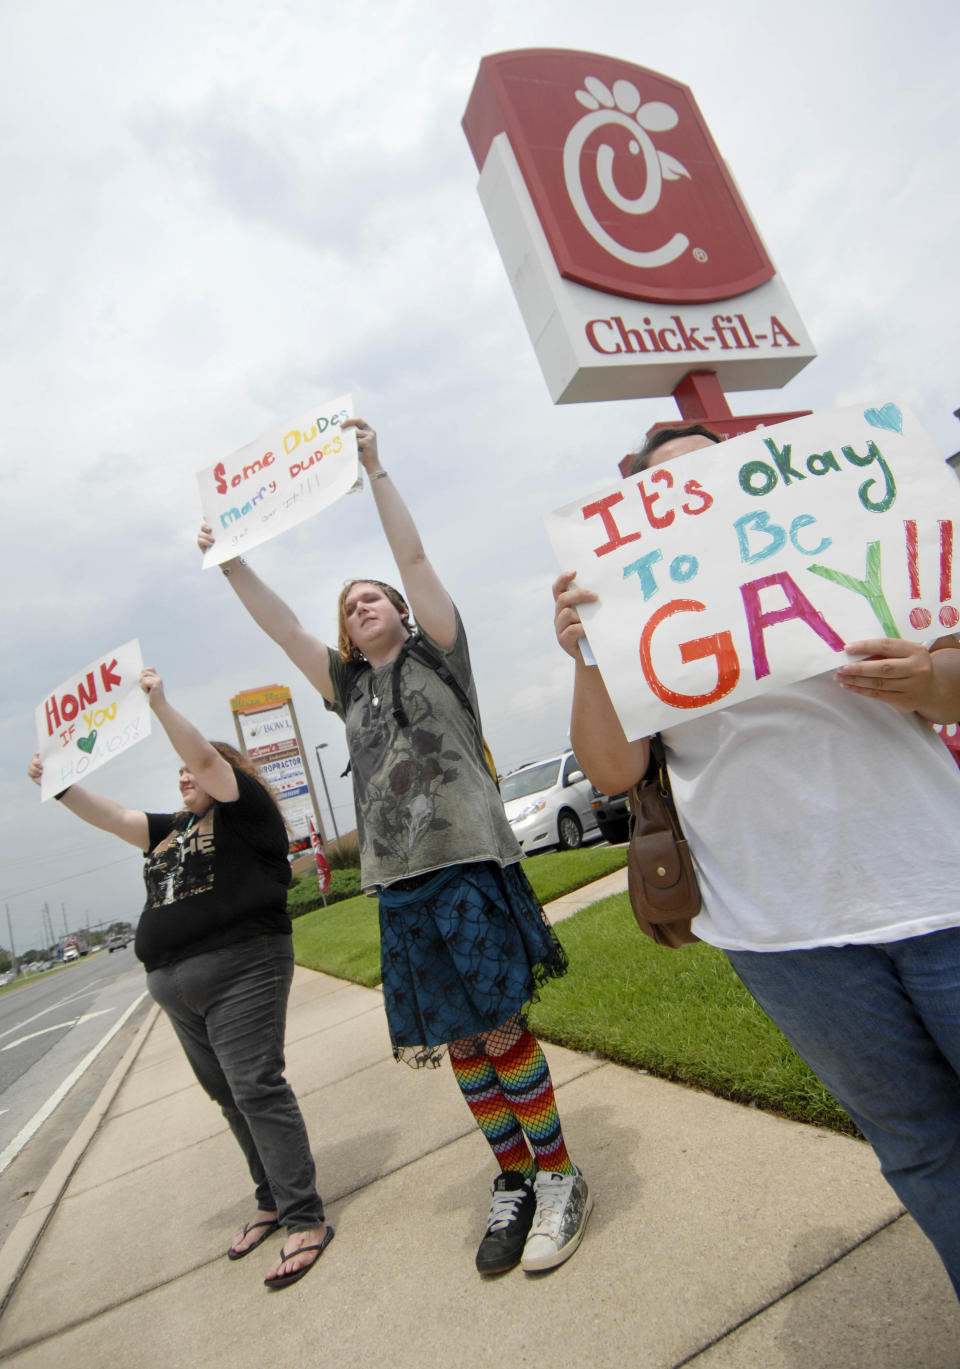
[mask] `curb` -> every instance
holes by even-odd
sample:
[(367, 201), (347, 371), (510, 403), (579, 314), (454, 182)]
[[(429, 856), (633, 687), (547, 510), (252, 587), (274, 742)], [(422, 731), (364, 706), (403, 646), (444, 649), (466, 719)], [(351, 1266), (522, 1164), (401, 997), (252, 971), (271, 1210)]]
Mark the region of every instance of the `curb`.
[(160, 1012), (159, 1005), (152, 1004), (144, 1021), (91, 1108), (47, 1176), (35, 1192), (27, 1208), (14, 1227), (0, 1251), (0, 1316), (2, 1316), (40, 1241), (72, 1176), (90, 1145), (126, 1076), (136, 1059)]

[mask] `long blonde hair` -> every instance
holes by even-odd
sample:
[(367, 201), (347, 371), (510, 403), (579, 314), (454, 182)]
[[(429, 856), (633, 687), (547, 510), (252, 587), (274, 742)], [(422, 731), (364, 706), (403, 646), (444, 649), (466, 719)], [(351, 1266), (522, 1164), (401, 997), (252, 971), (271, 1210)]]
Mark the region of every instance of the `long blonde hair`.
[(388, 584), (375, 579), (369, 579), (358, 577), (345, 582), (338, 599), (338, 652), (343, 662), (358, 662), (364, 659), (361, 652), (354, 646), (350, 638), (346, 621), (345, 600), (350, 589), (358, 583), (370, 584), (380, 589), (399, 613), (403, 625), (409, 632), (410, 628), (409, 615), (409, 608), (399, 591)]

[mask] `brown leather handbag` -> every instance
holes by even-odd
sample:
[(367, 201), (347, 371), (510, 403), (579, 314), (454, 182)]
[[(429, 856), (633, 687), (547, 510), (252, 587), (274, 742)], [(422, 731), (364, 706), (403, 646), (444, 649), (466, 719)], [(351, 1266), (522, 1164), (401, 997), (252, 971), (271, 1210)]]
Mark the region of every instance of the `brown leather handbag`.
[(650, 754), (647, 770), (630, 793), (631, 825), (628, 853), (628, 890), (635, 918), (641, 931), (660, 945), (673, 948), (696, 943), (699, 939), (692, 931), (692, 920), (700, 911), (701, 897), (691, 854), (681, 826), (673, 797), (663, 744), (658, 733), (649, 738)]

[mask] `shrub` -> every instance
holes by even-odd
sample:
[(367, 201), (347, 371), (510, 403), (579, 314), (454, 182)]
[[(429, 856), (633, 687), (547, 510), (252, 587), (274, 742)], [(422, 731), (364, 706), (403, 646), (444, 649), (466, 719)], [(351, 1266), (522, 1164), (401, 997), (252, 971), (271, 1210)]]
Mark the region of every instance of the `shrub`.
[(359, 869), (360, 861), (359, 845), (356, 835), (352, 834), (329, 843), (325, 848), (325, 854), (331, 871), (343, 869)]
[[(323, 908), (323, 899), (319, 890), (316, 874), (312, 872), (300, 877), (295, 877), (289, 889), (287, 906), (290, 917), (295, 918), (313, 910)], [(358, 868), (332, 868), (330, 886), (326, 896), (328, 904), (352, 897), (360, 893), (360, 872)]]

